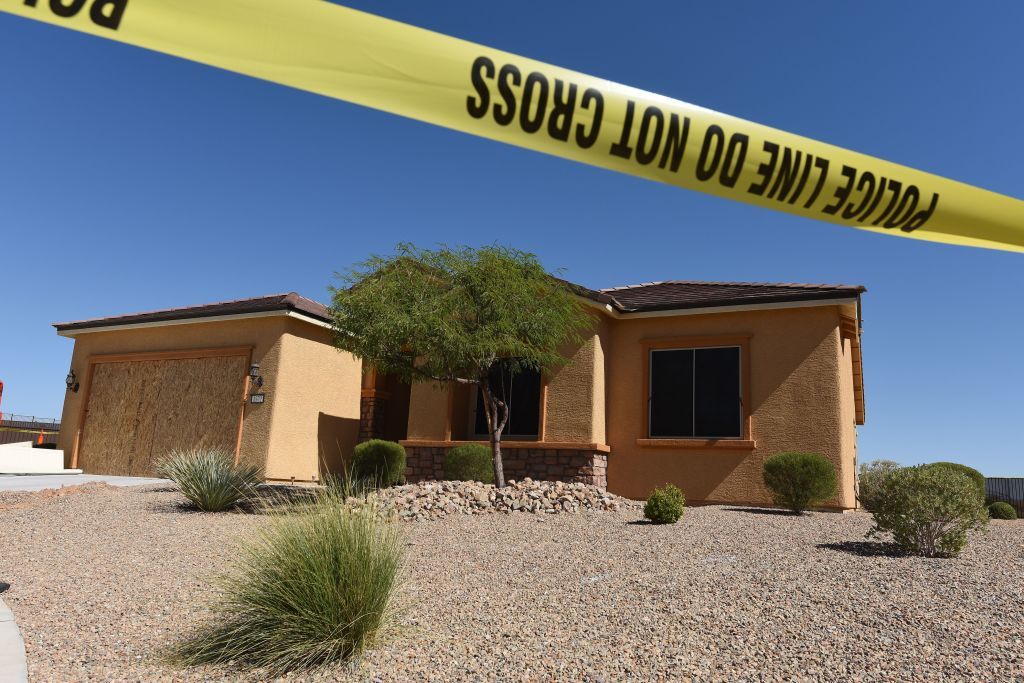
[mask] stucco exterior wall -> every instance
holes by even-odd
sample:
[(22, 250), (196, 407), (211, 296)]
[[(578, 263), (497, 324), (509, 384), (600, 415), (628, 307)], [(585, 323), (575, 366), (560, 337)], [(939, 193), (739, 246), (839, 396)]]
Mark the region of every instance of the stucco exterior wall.
[(598, 362), (598, 343), (595, 335), (591, 335), (580, 346), (562, 349), (563, 355), (570, 359), (546, 379), (546, 401), (542, 408), (544, 412), (544, 440), (552, 442), (571, 442), (594, 443), (596, 384), (597, 376), (604, 373)]
[(611, 333), (610, 328), (610, 320), (603, 315), (596, 319), (593, 341), (594, 347), (594, 368), (595, 372), (592, 390), (593, 394), (592, 427), (592, 438), (595, 444), (607, 444), (607, 378), (609, 373)]
[(450, 388), (432, 383), (418, 382), (411, 385), (410, 394), (409, 421), (407, 435), (408, 440), (431, 441), (441, 441), (449, 439)]
[(841, 442), (841, 449), (840, 458), (843, 465), (839, 470), (841, 491), (856, 491), (857, 452), (856, 445), (857, 431), (853, 376), (853, 351), (850, 339), (840, 339), (840, 368), (839, 375)]
[[(76, 436), (79, 430), (82, 405), (89, 391), (89, 356), (98, 355), (241, 346), (252, 346), (252, 360), (261, 363), (261, 373), (270, 388), (276, 384), (279, 362), (281, 336), (285, 329), (285, 317), (264, 317), (244, 320), (193, 323), (142, 328), (81, 333), (75, 339), (70, 366), (79, 378), (80, 388), (78, 392), (66, 392), (58, 448), (63, 450), (67, 459), (71, 458)], [(261, 405), (246, 404), (244, 410), (244, 424), (240, 449), (240, 461), (266, 466), (274, 394), (268, 391), (267, 402)]]
[(264, 388), (269, 398), (273, 394), (272, 410), (273, 415), (266, 468), (267, 479), (310, 481), (317, 480), (328, 472), (341, 473), (358, 439), (360, 413), (361, 361), (348, 353), (337, 350), (332, 344), (331, 330), (288, 318), (280, 340), (280, 350), (275, 384), (266, 383)]
[[(844, 486), (830, 506), (845, 508), (854, 506), (849, 454), (853, 450), (852, 431), (844, 426), (843, 401), (842, 358), (839, 331), (839, 309), (836, 305), (711, 314), (612, 320), (611, 328), (610, 360), (607, 381), (608, 444), (611, 448), (608, 469), (609, 491), (633, 498), (643, 498), (655, 487), (670, 481), (682, 488), (689, 502), (717, 502), (770, 504), (771, 498), (762, 481), (762, 464), (769, 455), (790, 450), (820, 453), (835, 463)], [(644, 394), (645, 349), (643, 341), (692, 336), (707, 337), (749, 336), (749, 397), (745, 397), (755, 448), (738, 449), (715, 446), (698, 448), (640, 445), (636, 441), (647, 436), (646, 398)]]

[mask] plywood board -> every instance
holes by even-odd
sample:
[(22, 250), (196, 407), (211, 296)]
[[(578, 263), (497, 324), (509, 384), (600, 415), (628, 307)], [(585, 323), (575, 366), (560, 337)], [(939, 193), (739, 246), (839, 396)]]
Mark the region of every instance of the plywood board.
[(218, 356), (220, 357), (164, 359), (98, 363), (94, 366), (80, 448), (78, 466), (89, 473), (135, 476), (153, 476), (155, 462), (176, 448), (215, 448), (235, 453), (248, 358), (244, 356)]

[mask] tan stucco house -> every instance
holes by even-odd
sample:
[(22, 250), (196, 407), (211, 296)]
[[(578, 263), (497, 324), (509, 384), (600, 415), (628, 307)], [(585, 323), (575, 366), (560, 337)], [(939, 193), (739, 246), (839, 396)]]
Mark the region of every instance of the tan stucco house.
[[(679, 485), (691, 503), (769, 504), (770, 498), (760, 478), (765, 457), (787, 450), (818, 452), (833, 461), (840, 476), (840, 490), (830, 507), (855, 508), (856, 426), (864, 422), (859, 286), (671, 281), (594, 291), (579, 287), (576, 292), (593, 313), (594, 325), (581, 346), (563, 350), (568, 361), (550, 376), (522, 374), (508, 381), (511, 413), (504, 443), (506, 476), (587, 481), (636, 499), (668, 481)], [(60, 335), (75, 339), (71, 368), (79, 386), (66, 395), (60, 441), (69, 465), (91, 472), (149, 475), (154, 460), (175, 447), (216, 446), (235, 453), (238, 460), (260, 464), (270, 480), (314, 481), (340, 468), (358, 440), (377, 437), (401, 441), (407, 450), (409, 480), (440, 478), (446, 449), (465, 441), (484, 441), (478, 399), (467, 386), (407, 385), (363, 368), (359, 359), (333, 348), (329, 314), (324, 306), (295, 293), (54, 325)]]

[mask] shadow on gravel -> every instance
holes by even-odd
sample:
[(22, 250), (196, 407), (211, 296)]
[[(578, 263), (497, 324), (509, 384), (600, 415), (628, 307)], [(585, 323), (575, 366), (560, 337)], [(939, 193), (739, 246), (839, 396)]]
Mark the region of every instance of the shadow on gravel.
[(753, 508), (727, 507), (723, 510), (728, 511), (741, 512), (751, 514), (793, 517), (802, 516), (788, 510), (784, 510), (768, 508)]
[(139, 493), (147, 494), (154, 493), (164, 493), (175, 492), (179, 489), (172, 485), (153, 485), (153, 486), (139, 489)]
[(640, 526), (655, 525), (651, 520), (643, 519), (639, 519), (641, 520), (636, 520), (625, 523), (628, 525), (635, 525)]
[(888, 542), (866, 541), (841, 541), (837, 542), (818, 544), (816, 548), (842, 552), (863, 557), (907, 557), (908, 553), (900, 549), (897, 545)]
[(238, 508), (227, 510), (223, 512), (213, 513), (208, 513), (202, 510), (186, 499), (155, 502), (150, 506), (150, 510), (155, 513), (162, 514), (173, 514), (177, 515), (184, 514), (228, 514), (242, 512), (247, 512)]
[[(251, 499), (241, 501), (232, 508), (219, 512), (205, 512), (183, 497), (177, 500), (156, 502), (151, 508), (154, 512), (170, 514), (233, 514), (262, 515), (275, 508), (291, 505), (310, 503), (315, 500), (316, 488), (269, 484), (260, 486), (255, 496)], [(168, 487), (159, 490), (165, 493), (178, 491), (177, 487)]]

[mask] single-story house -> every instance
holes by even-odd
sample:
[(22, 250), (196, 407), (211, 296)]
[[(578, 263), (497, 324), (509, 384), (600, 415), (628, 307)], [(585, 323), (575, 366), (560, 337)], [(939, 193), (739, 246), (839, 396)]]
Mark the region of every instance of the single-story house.
[[(763, 461), (784, 450), (821, 453), (836, 465), (841, 487), (829, 507), (855, 508), (856, 426), (865, 423), (860, 336), (862, 286), (672, 281), (599, 290), (575, 289), (593, 314), (594, 325), (581, 345), (563, 350), (568, 361), (549, 376), (523, 373), (507, 382), (510, 416), (504, 439), (506, 476), (586, 481), (636, 499), (668, 481), (679, 485), (692, 503), (769, 504), (761, 476)], [(333, 347), (329, 312), (323, 305), (293, 293), (54, 325), (60, 335), (75, 339), (60, 441), (69, 465), (89, 472), (150, 475), (155, 460), (174, 447), (215, 446), (235, 454), (237, 460), (261, 465), (270, 481), (314, 481), (341, 468), (356, 442), (373, 437), (400, 441), (407, 448), (409, 480), (440, 478), (445, 451), (461, 442), (486, 442), (479, 399), (467, 385), (406, 384), (363, 368), (360, 360)]]

